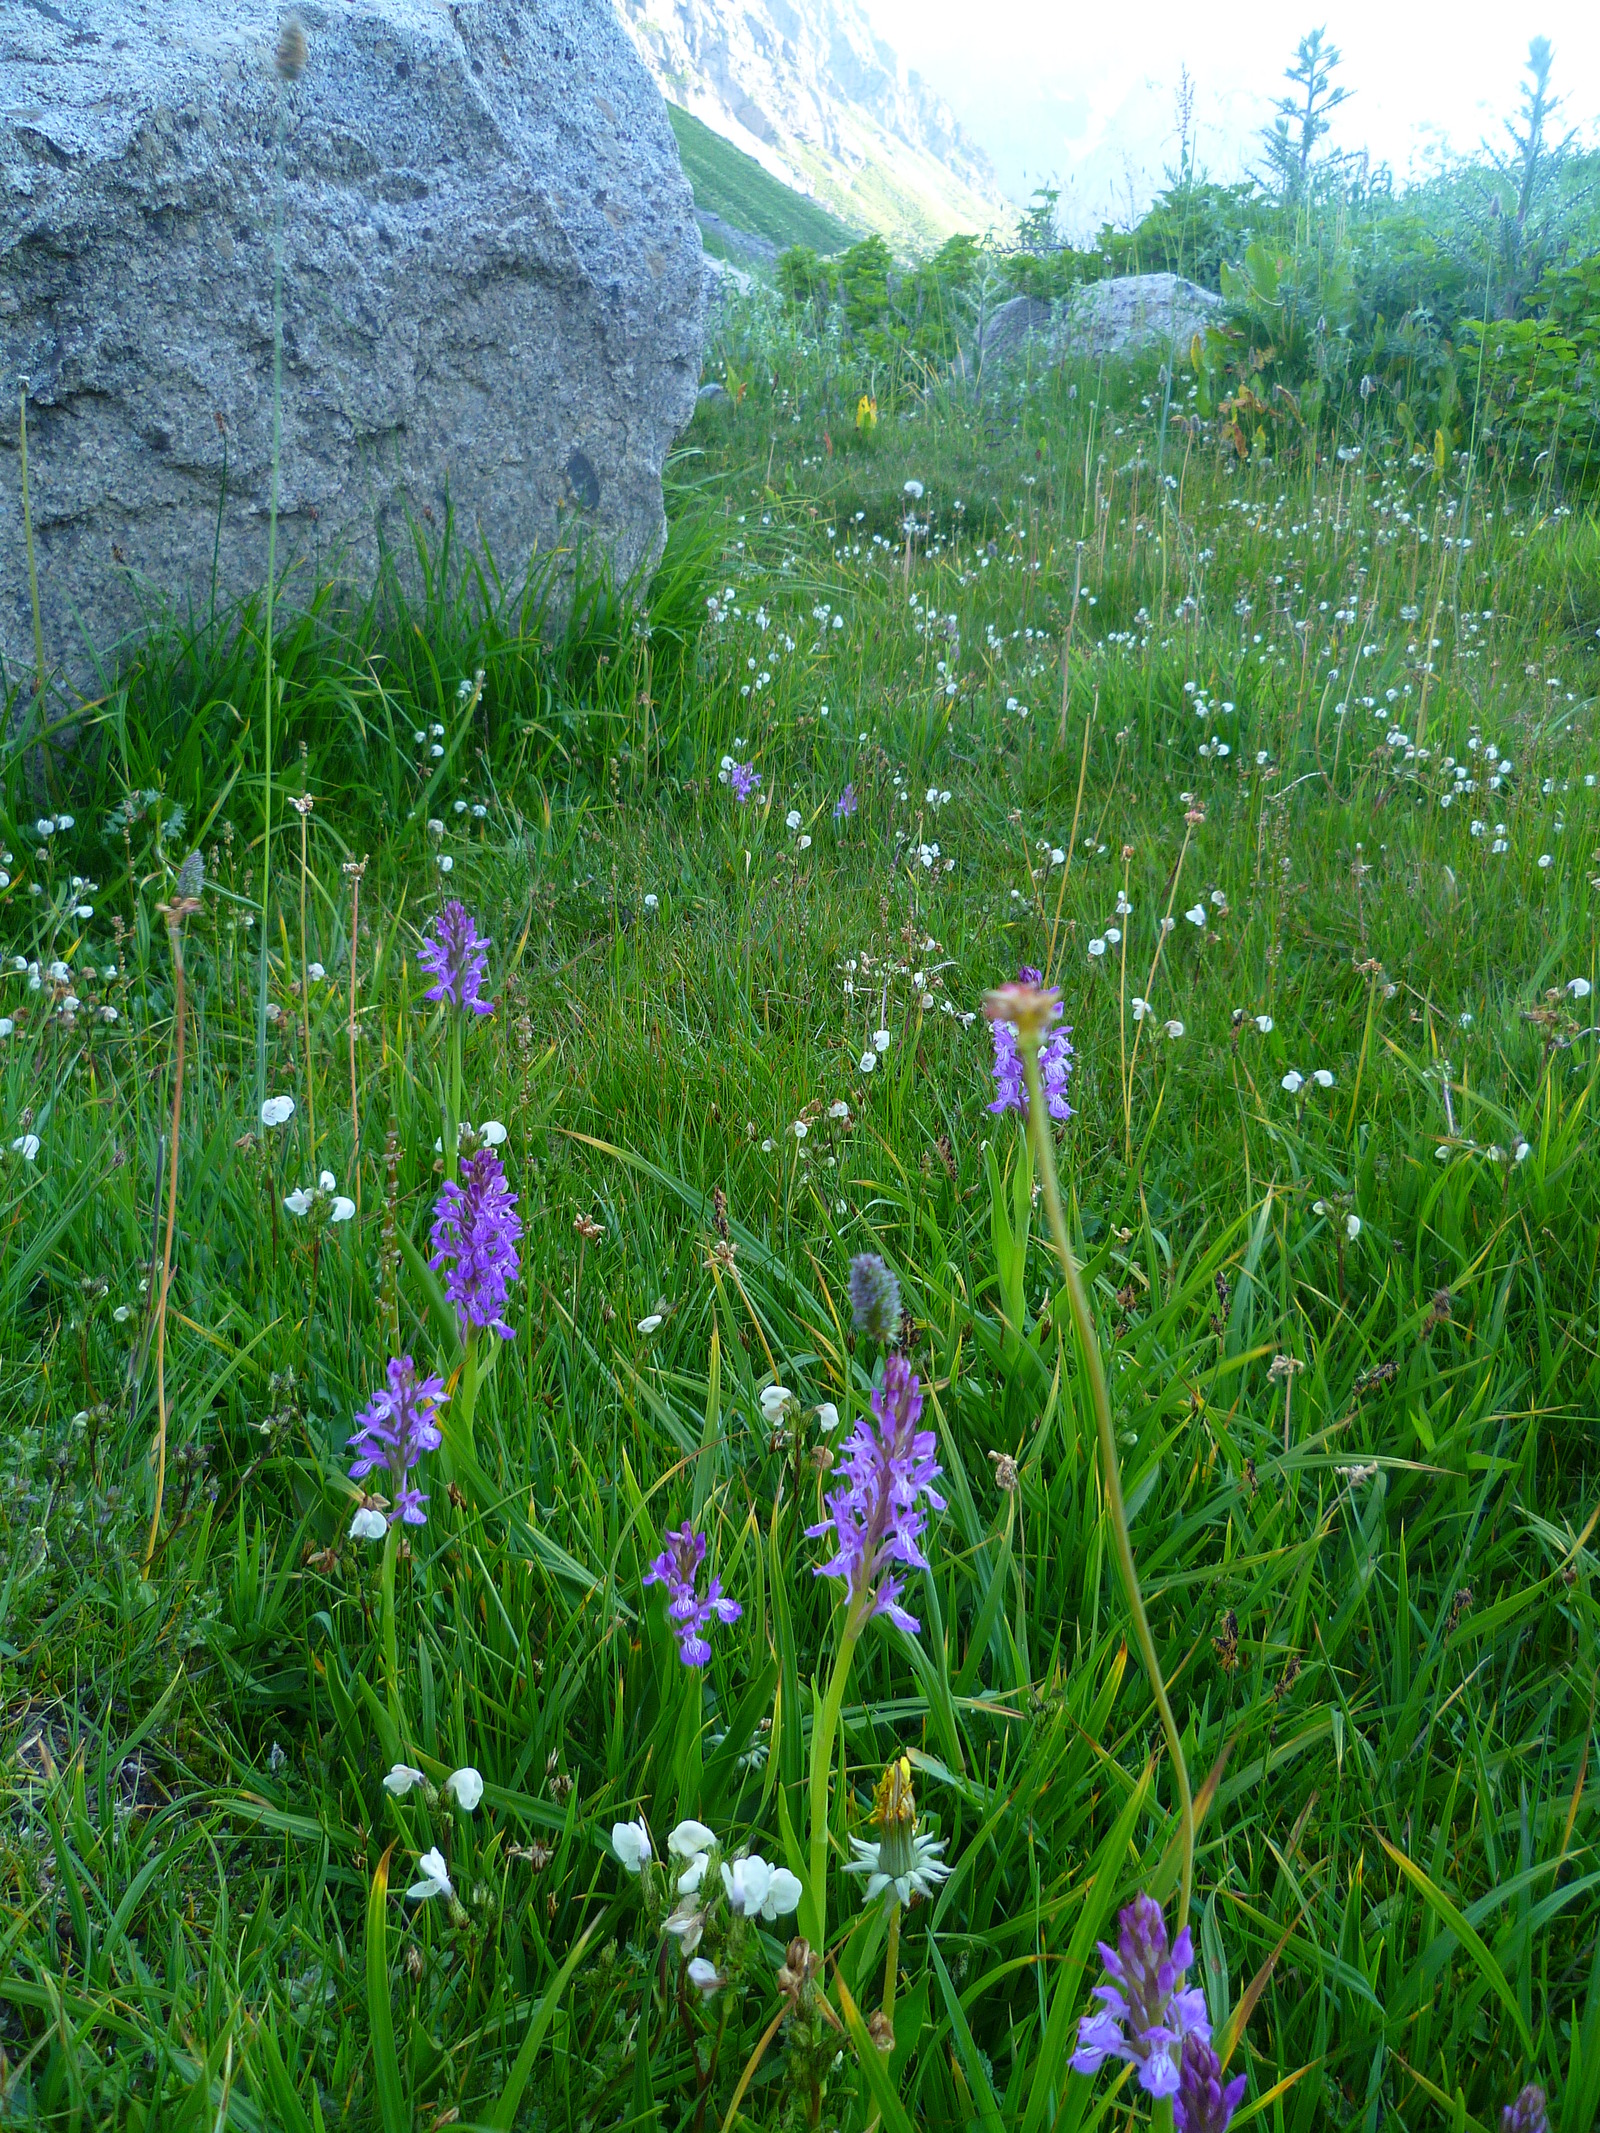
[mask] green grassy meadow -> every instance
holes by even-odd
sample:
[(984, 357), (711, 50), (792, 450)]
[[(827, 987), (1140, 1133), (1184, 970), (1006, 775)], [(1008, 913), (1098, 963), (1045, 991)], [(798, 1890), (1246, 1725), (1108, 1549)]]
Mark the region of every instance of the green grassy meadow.
[[(87, 722), (78, 755), (9, 763), (0, 916), (0, 2123), (79, 2128), (1012, 2128), (1028, 2133), (1172, 2122), (1123, 2067), (1069, 2067), (1117, 1909), (1147, 1889), (1176, 1917), (1178, 1787), (1120, 1582), (1085, 1361), (1018, 1117), (996, 1114), (984, 990), (1033, 965), (1061, 988), (1075, 1063), (1053, 1149), (1110, 1392), (1133, 1554), (1197, 1802), (1192, 1972), (1240, 2102), (1236, 2127), (1485, 2130), (1534, 2081), (1559, 2133), (1588, 2133), (1600, 2111), (1600, 1775), (1596, 1619), (1600, 1220), (1593, 1124), (1600, 843), (1600, 526), (1591, 512), (1352, 430), (1337, 453), (1243, 463), (1144, 371), (1044, 370), (972, 397), (938, 387), (858, 434), (855, 375), (760, 312), (724, 313), (713, 361), (749, 390), (698, 415), (673, 464), (668, 557), (646, 601), (589, 578), (564, 629), (444, 558), (282, 622), (268, 852), (260, 610), (165, 634)], [(904, 1590), (918, 1633), (873, 1620), (836, 1674), (848, 1613), (815, 1525), (845, 1425), (864, 1412), (883, 1351), (852, 1328), (848, 1266), (867, 1251), (895, 1272), (946, 1497)], [(464, 1348), (427, 1242), (458, 1119), (496, 1123), (525, 1226), (508, 1330)], [(353, 1420), (402, 1353), (447, 1382), (445, 1441), (418, 1468), (428, 1516), (398, 1547), (351, 1538)], [(887, 1909), (843, 1870), (899, 1757), (950, 1874), (921, 1902)], [(647, 1566), (687, 1519), (740, 1615), (686, 1668)], [(696, 1986), (660, 1869), (629, 1873), (612, 1831), (642, 1816), (657, 1859), (684, 1818), (712, 1832)], [(486, 1019), (425, 1002), (418, 944), (448, 895), (491, 935)], [(804, 1893), (787, 1919), (734, 1916), (717, 1869), (745, 1849), (791, 1869)], [(171, 915), (189, 850), (206, 865), (198, 910)], [(438, 1790), (460, 1768), (482, 1774), (472, 1812)], [(453, 1893), (407, 1897), (437, 1850)], [(182, 926), (184, 1079), (172, 938)]]
[(764, 238), (782, 248), (800, 243), (830, 254), (849, 245), (854, 234), (834, 216), (770, 175), (762, 166), (687, 111), (669, 103), (666, 109), (697, 208), (718, 214), (735, 228)]

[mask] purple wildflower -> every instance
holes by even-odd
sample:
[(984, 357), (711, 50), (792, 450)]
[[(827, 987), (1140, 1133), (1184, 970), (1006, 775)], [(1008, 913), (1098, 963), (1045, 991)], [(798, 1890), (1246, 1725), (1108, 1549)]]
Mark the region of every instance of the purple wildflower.
[(853, 783), (847, 783), (835, 804), (833, 812), (835, 820), (851, 818), (857, 812), (858, 802)]
[(1178, 2086), (1174, 2101), (1174, 2116), (1177, 2133), (1225, 2133), (1247, 2086), (1247, 2076), (1241, 2075), (1224, 2085), (1221, 2064), (1209, 2041), (1192, 2031), (1184, 2037), (1180, 2057)]
[(425, 936), (417, 954), (420, 966), (435, 980), (423, 996), (430, 1001), (449, 1001), (458, 1008), (481, 1016), (492, 1014), (494, 1003), (482, 997), (481, 986), (487, 967), (488, 940), (479, 935), (472, 915), (459, 900), (451, 899), (436, 916), (431, 933)]
[[(993, 1075), (997, 1086), (997, 1098), (986, 1107), (995, 1115), (1013, 1111), (1026, 1117), (1029, 1097), (1016, 1027), (1008, 1020), (995, 1020), (991, 1025), (994, 1049)], [(1068, 1028), (1049, 1031), (1039, 1045), (1039, 1068), (1047, 1112), (1053, 1118), (1066, 1121), (1074, 1115), (1066, 1096), (1066, 1084), (1073, 1070), (1073, 1049)], [(1039, 986), (1043, 975), (1031, 966), (1022, 966), (1018, 983)], [(1057, 997), (1051, 1019), (1058, 1018), (1063, 1010)]]
[(810, 1538), (832, 1533), (839, 1543), (834, 1558), (813, 1570), (815, 1575), (847, 1578), (852, 1606), (868, 1601), (867, 1614), (883, 1614), (913, 1636), (921, 1625), (899, 1602), (903, 1579), (889, 1564), (928, 1568), (920, 1543), (926, 1520), (919, 1498), (941, 1511), (946, 1501), (932, 1486), (942, 1471), (934, 1457), (935, 1435), (917, 1428), (923, 1406), (918, 1379), (904, 1357), (891, 1354), (885, 1362), (883, 1385), (871, 1395), (872, 1420), (861, 1418), (841, 1452), (840, 1465), (845, 1484), (827, 1496), (829, 1517), (806, 1530)]
[(438, 1448), (442, 1440), (436, 1417), (446, 1398), (442, 1379), (435, 1374), (420, 1379), (410, 1355), (390, 1360), (387, 1367), (388, 1387), (376, 1393), (366, 1411), (357, 1415), (358, 1429), (347, 1441), (357, 1454), (349, 1475), (357, 1481), (379, 1470), (389, 1475), (393, 1499), (388, 1519), (418, 1525), (426, 1523), (425, 1497), (406, 1478), (422, 1454)]
[(850, 1265), (848, 1288), (855, 1331), (888, 1345), (897, 1339), (902, 1315), (898, 1280), (877, 1254), (864, 1253), (854, 1256)]
[(1550, 2133), (1545, 2092), (1535, 2084), (1527, 2084), (1511, 2104), (1504, 2107), (1501, 2114), (1501, 2133)]
[(687, 1520), (681, 1529), (666, 1531), (667, 1546), (650, 1564), (643, 1578), (643, 1585), (664, 1584), (670, 1593), (668, 1616), (679, 1642), (679, 1657), (686, 1666), (701, 1667), (709, 1662), (712, 1648), (703, 1633), (712, 1619), (732, 1624), (742, 1616), (742, 1604), (723, 1595), (719, 1576), (712, 1576), (703, 1600), (696, 1593), (697, 1576), (706, 1556), (707, 1541)]
[(728, 781), (740, 804), (746, 804), (762, 783), (762, 776), (751, 765), (733, 761), (728, 765)]
[(1136, 2066), (1139, 2084), (1153, 2097), (1175, 2096), (1179, 2090), (1181, 2057), (1186, 2037), (1196, 2036), (1209, 2045), (1211, 2032), (1202, 1990), (1182, 1986), (1193, 1957), (1191, 1936), (1186, 1926), (1169, 1951), (1165, 1922), (1159, 1904), (1143, 1893), (1119, 1913), (1119, 1945), (1115, 1950), (1100, 1942), (1099, 1951), (1110, 1981), (1094, 1988), (1104, 2006), (1080, 2021), (1078, 2048), (1070, 2062), (1075, 2070), (1093, 2075), (1109, 2056)]
[(461, 1160), (461, 1183), (447, 1182), (439, 1192), (431, 1236), (433, 1269), (449, 1264), (444, 1285), (465, 1326), (489, 1327), (506, 1340), (513, 1336), (503, 1317), (509, 1284), (520, 1276), (520, 1261), (516, 1246), (524, 1227), (516, 1211), (517, 1196), (507, 1190), (501, 1162), (493, 1147), (484, 1147)]

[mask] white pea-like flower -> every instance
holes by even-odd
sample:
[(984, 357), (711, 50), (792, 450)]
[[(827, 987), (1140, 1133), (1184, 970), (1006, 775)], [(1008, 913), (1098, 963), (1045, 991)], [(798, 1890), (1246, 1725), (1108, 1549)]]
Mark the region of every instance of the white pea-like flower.
[(686, 1965), (686, 1977), (704, 1997), (710, 1998), (725, 1982), (712, 1962), (698, 1955), (691, 1958)]
[(879, 1054), (886, 1053), (890, 1047), (892, 1040), (891, 1032), (883, 1027), (873, 1033), (872, 1043), (875, 1049)]
[(473, 1766), (465, 1766), (451, 1773), (445, 1780), (441, 1790), (454, 1799), (461, 1811), (471, 1814), (483, 1798), (484, 1783), (480, 1774)]
[(1204, 927), (1207, 921), (1206, 909), (1202, 903), (1198, 903), (1187, 910), (1184, 915), (1187, 921), (1197, 927)]
[(619, 1862), (629, 1874), (638, 1875), (653, 1855), (650, 1837), (646, 1823), (642, 1816), (635, 1821), (614, 1823), (611, 1833), (611, 1841)]
[(661, 1313), (650, 1313), (637, 1322), (637, 1331), (642, 1335), (651, 1335), (659, 1328), (663, 1321)]
[(1257, 1031), (1264, 1035), (1270, 1034), (1274, 1027), (1273, 1016), (1266, 1014), (1259, 1014), (1253, 1018)]
[(1314, 1070), (1313, 1078), (1317, 1086), (1325, 1090), (1334, 1087), (1335, 1077), (1332, 1071), (1324, 1068)]
[(760, 1914), (769, 1896), (774, 1870), (770, 1864), (758, 1855), (752, 1854), (721, 1865), (721, 1876), (730, 1909), (737, 1916), (755, 1916)]
[(349, 1531), (349, 1538), (375, 1542), (385, 1540), (388, 1528), (387, 1521), (383, 1513), (371, 1507), (361, 1507), (355, 1512)]
[(1108, 943), (1104, 937), (1096, 937), (1090, 939), (1087, 945), (1090, 956), (1096, 958), (1104, 957)]
[(770, 1425), (777, 1424), (794, 1401), (794, 1396), (788, 1387), (775, 1383), (764, 1388), (758, 1398), (764, 1420)]
[(1295, 1069), (1291, 1069), (1281, 1078), (1281, 1086), (1291, 1094), (1297, 1094), (1304, 1085), (1305, 1077)]
[(1169, 1039), (1174, 1040), (1181, 1039), (1185, 1033), (1185, 1025), (1181, 1020), (1174, 1018), (1165, 1022), (1164, 1027), (1165, 1033)]
[(292, 1116), (296, 1108), (295, 1099), (287, 1094), (267, 1098), (261, 1107), (260, 1118), (264, 1127), (273, 1128), (283, 1126)]
[(443, 1854), (435, 1847), (421, 1856), (418, 1862), (419, 1879), (406, 1889), (407, 1899), (423, 1901), (441, 1895), (450, 1898), (455, 1893)]
[(1588, 979), (1580, 976), (1569, 981), (1566, 989), (1571, 997), (1575, 999), (1583, 999), (1588, 997), (1592, 991), (1591, 983)]
[(865, 1075), (870, 1074), (875, 1071), (877, 1063), (877, 1054), (870, 1049), (866, 1049), (862, 1054), (858, 1063), (858, 1070)]
[(1353, 1212), (1346, 1215), (1345, 1226), (1347, 1240), (1354, 1242), (1361, 1232), (1362, 1224), (1361, 1218)]
[(507, 1139), (507, 1130), (502, 1122), (492, 1119), (483, 1123), (477, 1130), (479, 1140), (486, 1146), (493, 1147), (504, 1144)]
[(27, 1131), (13, 1140), (11, 1144), (12, 1152), (19, 1154), (25, 1163), (34, 1163), (40, 1151), (41, 1143), (38, 1135)]
[(425, 1774), (417, 1768), (396, 1762), (382, 1781), (385, 1790), (395, 1797), (402, 1797), (414, 1789), (426, 1784)]
[(816, 1410), (818, 1425), (822, 1433), (830, 1433), (838, 1428), (840, 1419), (837, 1407), (832, 1401), (823, 1401)]
[(802, 823), (802, 817), (798, 809), (790, 809), (786, 815), (785, 820), (785, 826), (790, 832), (798, 831)]
[(330, 1223), (338, 1224), (350, 1221), (354, 1217), (356, 1210), (354, 1200), (344, 1195), (334, 1195), (329, 1215)]
[(304, 1217), (314, 1205), (315, 1195), (310, 1188), (300, 1187), (285, 1196), (283, 1204), (288, 1211), (298, 1217)]

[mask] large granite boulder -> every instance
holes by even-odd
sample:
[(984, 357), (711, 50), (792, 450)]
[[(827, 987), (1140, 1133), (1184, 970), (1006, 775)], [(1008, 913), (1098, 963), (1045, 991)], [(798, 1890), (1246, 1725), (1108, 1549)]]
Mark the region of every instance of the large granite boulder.
[(0, 659), (14, 676), (34, 663), (18, 480), (18, 380), (27, 379), (29, 473), (47, 659), (83, 680), (88, 646), (115, 649), (160, 601), (206, 607), (264, 583), (272, 451), (274, 234), (281, 212), (283, 316), (279, 565), (293, 564), (291, 600), (328, 574), (369, 578), (382, 540), (405, 554), (413, 523), (486, 552), (514, 583), (537, 549), (600, 542), (620, 575), (650, 562), (663, 541), (662, 459), (696, 403), (706, 300), (700, 236), (663, 102), (606, 0), (331, 0), (298, 6), (302, 47), (272, 0), (13, 0), (0, 8)]

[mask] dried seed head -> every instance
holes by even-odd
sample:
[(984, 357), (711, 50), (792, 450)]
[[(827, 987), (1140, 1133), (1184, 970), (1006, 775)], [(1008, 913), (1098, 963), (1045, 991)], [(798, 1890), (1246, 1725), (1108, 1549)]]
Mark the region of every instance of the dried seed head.
[(308, 61), (308, 46), (305, 32), (298, 16), (292, 13), (283, 19), (275, 55), (275, 65), (280, 78), (286, 82), (297, 81), (303, 73)]
[(991, 1450), (988, 1455), (994, 1466), (996, 1487), (1003, 1493), (1013, 1493), (1020, 1487), (1016, 1460), (1009, 1454)]

